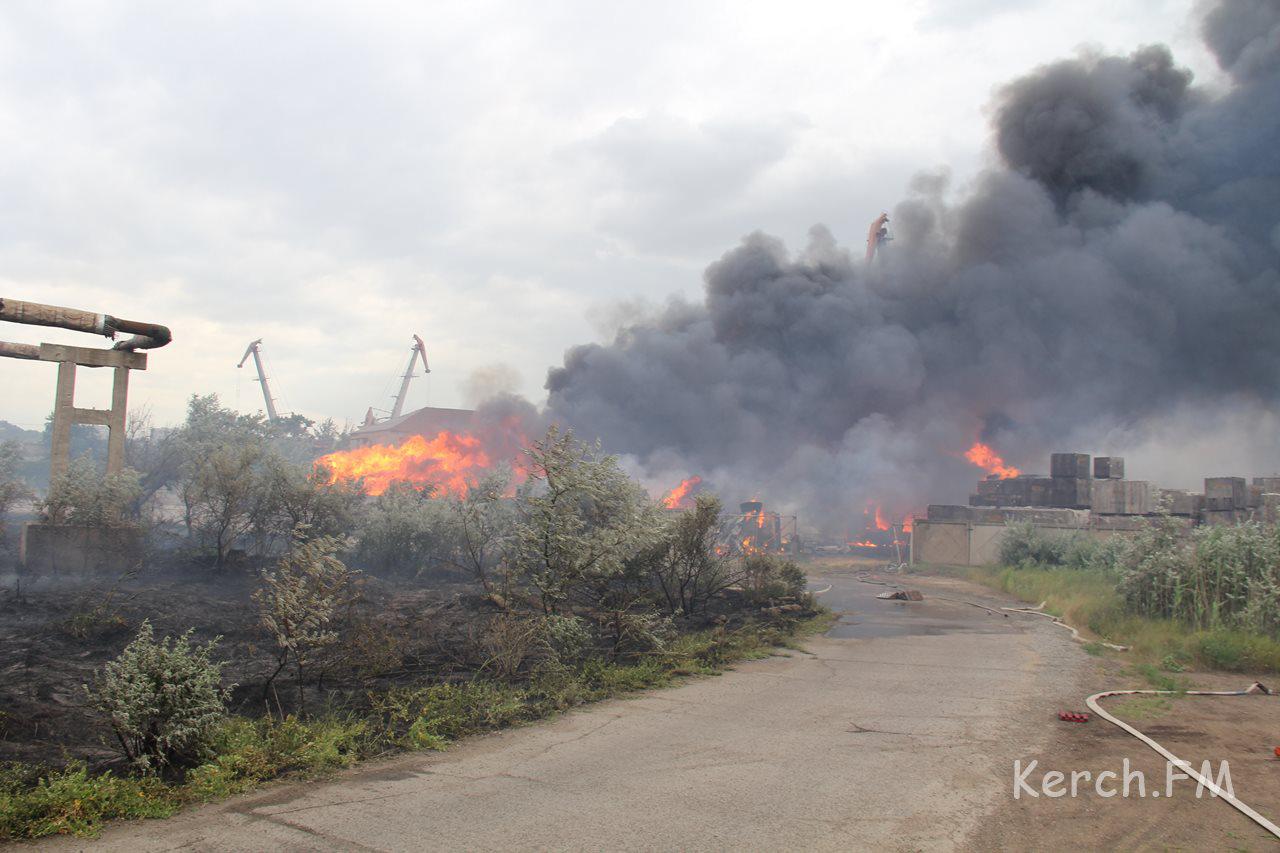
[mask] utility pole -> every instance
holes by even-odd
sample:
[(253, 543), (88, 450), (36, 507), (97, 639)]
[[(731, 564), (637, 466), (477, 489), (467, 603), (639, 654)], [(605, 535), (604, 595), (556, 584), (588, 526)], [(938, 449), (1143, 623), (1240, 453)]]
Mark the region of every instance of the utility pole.
[(242, 368), (248, 358), (252, 355), (257, 373), (257, 380), (260, 384), (262, 390), (269, 422), (274, 423), (279, 419), (264, 370), (260, 354), (260, 347), (263, 339), (257, 339), (250, 344), (237, 367)]

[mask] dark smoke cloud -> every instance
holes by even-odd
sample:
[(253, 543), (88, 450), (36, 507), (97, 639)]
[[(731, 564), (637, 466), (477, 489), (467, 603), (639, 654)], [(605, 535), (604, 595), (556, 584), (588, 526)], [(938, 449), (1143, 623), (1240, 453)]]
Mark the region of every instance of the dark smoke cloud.
[(1280, 394), (1280, 15), (1274, 2), (1240, 2), (1212, 8), (1203, 18), (1206, 41), (1235, 85), (1218, 97), (1198, 89), (1164, 46), (1144, 47), (1128, 57), (1085, 56), (1042, 67), (1001, 91), (994, 115), (994, 141), (1005, 167), (984, 173), (954, 201), (945, 173), (922, 175), (892, 215), (895, 240), (872, 266), (816, 225), (805, 248), (794, 254), (769, 235), (754, 233), (706, 270), (703, 303), (672, 300), (659, 314), (623, 327), (610, 344), (575, 346), (548, 376), (549, 413), (628, 457), (657, 481), (697, 473), (732, 500), (757, 495), (834, 531), (874, 499), (897, 511), (917, 509), (930, 500), (963, 498), (978, 473), (958, 455), (979, 435), (1024, 467), (1042, 471), (1055, 442), (1106, 427), (1109, 435), (1189, 405), (1204, 413), (1210, 430), (1215, 404), (1245, 398), (1271, 404)]

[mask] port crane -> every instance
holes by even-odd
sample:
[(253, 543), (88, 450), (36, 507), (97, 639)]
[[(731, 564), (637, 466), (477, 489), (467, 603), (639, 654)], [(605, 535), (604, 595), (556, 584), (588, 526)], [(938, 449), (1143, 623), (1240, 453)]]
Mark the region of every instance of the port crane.
[(261, 357), (260, 350), (263, 340), (260, 338), (250, 343), (237, 367), (242, 369), (249, 356), (253, 357), (257, 375), (257, 380), (261, 386), (269, 422), (276, 423), (279, 418), (265, 373)]
[[(420, 358), (424, 374), (430, 374), (430, 370), (425, 350), (425, 345), (421, 337), (415, 334), (412, 340), (410, 357), (404, 373), (401, 377), (401, 384), (398, 392), (393, 399), (393, 405), (388, 418), (397, 418), (402, 414), (411, 380), (416, 377), (413, 369)], [(374, 407), (369, 407), (363, 425), (368, 426), (380, 420), (374, 416)]]

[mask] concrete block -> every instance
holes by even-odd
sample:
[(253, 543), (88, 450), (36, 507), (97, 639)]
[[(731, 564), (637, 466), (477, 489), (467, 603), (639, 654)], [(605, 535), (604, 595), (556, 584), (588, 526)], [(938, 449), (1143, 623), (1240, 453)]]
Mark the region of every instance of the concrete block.
[(1280, 523), (1280, 493), (1263, 493), (1261, 503), (1260, 510), (1261, 520), (1266, 523), (1271, 524), (1276, 524)]
[(1053, 477), (1051, 505), (1057, 507), (1087, 509), (1091, 506), (1091, 492), (1093, 481), (1087, 475), (1083, 477)]
[(1169, 514), (1177, 516), (1194, 517), (1199, 515), (1204, 508), (1205, 497), (1202, 495), (1184, 490), (1162, 489), (1159, 492), (1159, 500), (1167, 507)]
[(1100, 479), (1093, 482), (1091, 490), (1091, 508), (1094, 513), (1112, 515), (1123, 513), (1124, 499), (1124, 484), (1123, 480)]
[(1232, 507), (1238, 509), (1248, 508), (1248, 490), (1245, 479), (1241, 477), (1214, 477), (1205, 479), (1205, 496), (1208, 501), (1217, 498), (1230, 498), (1232, 502)]
[(1206, 497), (1204, 503), (1204, 512), (1228, 512), (1236, 510), (1235, 498), (1231, 496), (1214, 496), (1212, 497)]
[(26, 571), (39, 574), (79, 574), (114, 573), (134, 568), (142, 557), (143, 543), (141, 532), (138, 528), (126, 527), (113, 528), (27, 523), (22, 530), (19, 545), (19, 560)]
[(1255, 486), (1262, 486), (1262, 493), (1280, 493), (1280, 476), (1263, 476), (1253, 478), (1252, 483)]
[(1093, 475), (1095, 479), (1124, 479), (1124, 457), (1094, 457), (1093, 464)]
[(1090, 458), (1088, 454), (1072, 453), (1052, 453), (1051, 458), (1050, 473), (1053, 478), (1087, 478), (1091, 477), (1090, 468)]
[(928, 521), (947, 522), (966, 522), (971, 519), (974, 507), (957, 505), (938, 505), (930, 504), (927, 508), (926, 517)]
[(1261, 497), (1264, 491), (1264, 487), (1261, 484), (1248, 486), (1248, 507), (1252, 509), (1260, 508), (1261, 504)]
[(1124, 496), (1122, 514), (1133, 515), (1146, 515), (1155, 511), (1155, 487), (1148, 481), (1139, 481), (1121, 480), (1123, 487)]
[(1207, 525), (1228, 526), (1235, 525), (1246, 519), (1247, 511), (1241, 511), (1232, 509), (1228, 510), (1217, 510), (1207, 508), (1202, 514), (1203, 523)]

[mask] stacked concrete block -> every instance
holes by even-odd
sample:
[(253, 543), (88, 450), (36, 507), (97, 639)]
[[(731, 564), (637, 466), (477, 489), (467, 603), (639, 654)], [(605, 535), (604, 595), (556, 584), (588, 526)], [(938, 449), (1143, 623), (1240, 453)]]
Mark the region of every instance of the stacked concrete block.
[(1071, 453), (1052, 453), (1051, 458), (1051, 469), (1050, 473), (1053, 478), (1090, 478), (1090, 458), (1089, 454)]
[(1247, 487), (1248, 489), (1248, 507), (1255, 510), (1261, 506), (1261, 498), (1265, 488), (1261, 485), (1251, 485)]
[(1050, 506), (1065, 508), (1086, 509), (1090, 508), (1093, 480), (1088, 477), (1052, 477), (1052, 496), (1050, 502)]
[(1110, 515), (1146, 515), (1155, 511), (1155, 490), (1149, 481), (1132, 481), (1108, 479), (1094, 480), (1092, 484), (1091, 507), (1094, 513)]
[(1115, 482), (1123, 483), (1124, 493), (1123, 514), (1132, 515), (1146, 515), (1155, 511), (1155, 487), (1148, 481), (1140, 481), (1123, 480)]
[(1280, 493), (1263, 492), (1259, 512), (1260, 520), (1269, 524), (1276, 524), (1280, 523)]
[(1275, 493), (1280, 494), (1280, 476), (1265, 476), (1263, 477), (1254, 477), (1251, 483), (1255, 486), (1262, 486), (1262, 493)]
[(970, 497), (970, 506), (1046, 506), (1050, 504), (1050, 478), (1023, 475), (1015, 478), (989, 478), (979, 482), (976, 493)]
[(1184, 490), (1162, 489), (1159, 493), (1159, 500), (1167, 509), (1170, 514), (1175, 516), (1198, 517), (1204, 508), (1204, 496)]
[(1249, 502), (1249, 491), (1244, 477), (1216, 477), (1205, 479), (1205, 506), (1207, 511), (1220, 512), (1247, 509)]
[(1095, 457), (1093, 461), (1093, 475), (1095, 479), (1111, 479), (1120, 480), (1124, 479), (1124, 457), (1113, 457)]
[(1091, 508), (1094, 513), (1110, 515), (1121, 514), (1124, 501), (1124, 482), (1120, 480), (1102, 479), (1094, 482), (1092, 486), (1091, 499)]

